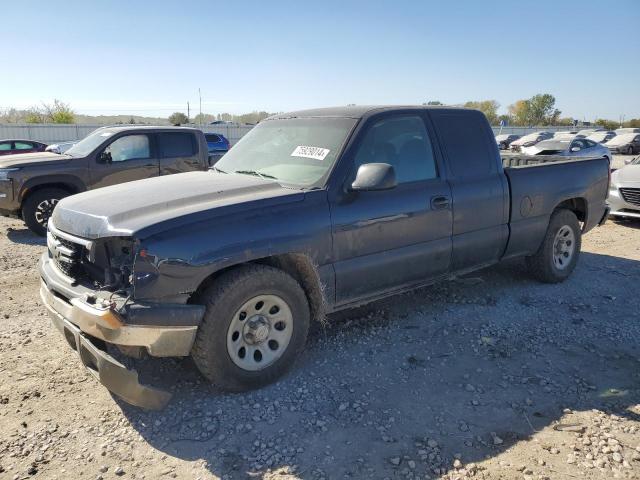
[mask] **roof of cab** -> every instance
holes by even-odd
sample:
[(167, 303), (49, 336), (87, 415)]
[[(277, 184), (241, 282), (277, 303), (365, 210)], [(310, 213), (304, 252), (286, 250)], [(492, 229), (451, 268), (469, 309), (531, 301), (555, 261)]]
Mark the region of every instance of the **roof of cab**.
[(115, 125), (100, 127), (100, 129), (106, 129), (117, 132), (127, 130), (153, 130), (164, 131), (169, 130), (184, 131), (188, 131), (199, 130), (196, 128), (191, 127), (173, 126), (165, 126), (143, 125), (127, 124), (129, 125)]
[(403, 110), (447, 109), (445, 110), (470, 110), (460, 107), (412, 105), (371, 105), (367, 106), (348, 106), (311, 109), (278, 114), (271, 116), (267, 120), (285, 119), (292, 118), (327, 117), (339, 117), (359, 119), (372, 114), (386, 111)]

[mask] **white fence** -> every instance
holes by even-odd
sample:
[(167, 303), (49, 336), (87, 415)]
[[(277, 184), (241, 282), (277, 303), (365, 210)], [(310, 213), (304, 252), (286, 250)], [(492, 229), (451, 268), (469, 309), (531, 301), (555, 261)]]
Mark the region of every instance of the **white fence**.
[[(59, 125), (60, 124), (0, 124), (0, 140), (5, 139), (17, 139), (34, 140), (49, 144), (59, 142), (80, 140), (96, 129), (105, 125), (87, 124)], [(204, 125), (200, 128), (206, 133), (216, 133), (224, 135), (233, 145), (253, 127), (248, 125)], [(193, 125), (196, 129), (201, 127)], [(134, 127), (137, 125), (130, 125)]]
[[(80, 140), (96, 129), (105, 125), (76, 124), (72, 125), (44, 124), (0, 124), (0, 139), (26, 139), (39, 141), (49, 144), (58, 142)], [(205, 125), (201, 126), (193, 125), (197, 128), (201, 128), (205, 133), (216, 133), (224, 135), (233, 145), (253, 127), (249, 125)], [(563, 131), (572, 129), (572, 127), (560, 126), (518, 127), (502, 127), (502, 133), (523, 135), (529, 133), (542, 130), (551, 131)], [(492, 127), (495, 134), (500, 131), (500, 127)]]

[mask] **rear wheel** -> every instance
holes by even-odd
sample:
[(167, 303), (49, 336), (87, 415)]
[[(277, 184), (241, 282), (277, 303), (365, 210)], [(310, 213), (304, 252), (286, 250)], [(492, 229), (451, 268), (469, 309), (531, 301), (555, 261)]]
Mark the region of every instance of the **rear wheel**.
[(581, 246), (581, 232), (580, 225), (576, 216), (573, 212), (565, 209), (555, 210), (551, 217), (545, 237), (538, 251), (532, 256), (526, 258), (527, 265), (530, 271), (538, 280), (548, 283), (560, 283), (570, 276), (577, 263)]
[(633, 155), (634, 151), (634, 150), (633, 146), (630, 145), (627, 150), (627, 154), (629, 155)]
[(284, 374), (297, 358), (305, 344), (310, 322), (309, 306), (304, 292), (298, 282), (281, 270), (261, 264), (242, 267), (224, 274), (202, 295), (206, 303), (206, 313), (195, 340), (192, 356), (201, 373), (214, 384), (226, 390), (240, 391), (259, 387), (272, 382)]
[(67, 191), (55, 188), (47, 188), (39, 190), (28, 196), (23, 205), (22, 210), (22, 216), (28, 228), (37, 235), (42, 236), (46, 235), (47, 225), (48, 221), (51, 216), (56, 205), (61, 199), (69, 195)]

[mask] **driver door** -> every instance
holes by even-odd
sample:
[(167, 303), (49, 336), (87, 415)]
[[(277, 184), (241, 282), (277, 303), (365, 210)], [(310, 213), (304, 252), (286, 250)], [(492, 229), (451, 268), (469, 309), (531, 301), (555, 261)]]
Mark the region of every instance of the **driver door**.
[[(373, 122), (364, 132), (353, 162), (352, 175), (347, 179), (344, 191), (335, 200), (330, 202), (336, 279), (336, 300), (338, 304), (346, 304), (425, 282), (449, 272), (452, 248), (452, 203), (450, 186), (440, 174), (431, 140), (422, 116), (414, 114), (404, 115), (395, 114)], [(359, 166), (368, 163), (386, 163), (394, 166), (398, 185), (390, 190), (353, 192), (348, 189)]]
[(159, 176), (159, 160), (155, 154), (151, 136), (144, 133), (134, 133), (121, 136), (115, 139), (98, 154), (90, 172), (92, 188), (99, 188), (131, 181)]

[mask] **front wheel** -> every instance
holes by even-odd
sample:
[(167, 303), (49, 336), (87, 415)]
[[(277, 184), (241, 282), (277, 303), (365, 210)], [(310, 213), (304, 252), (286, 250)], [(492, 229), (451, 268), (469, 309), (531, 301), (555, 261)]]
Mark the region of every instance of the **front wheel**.
[(560, 283), (570, 276), (577, 263), (581, 246), (581, 232), (580, 225), (576, 216), (573, 212), (565, 209), (555, 210), (552, 215), (542, 244), (535, 254), (526, 258), (527, 266), (534, 277), (546, 283)]
[(275, 381), (293, 364), (305, 345), (310, 322), (310, 311), (305, 293), (296, 280), (282, 270), (262, 265), (252, 265), (238, 268), (222, 275), (202, 296), (206, 303), (206, 312), (192, 350), (192, 356), (200, 372), (214, 384), (228, 391), (241, 391), (259, 387)]
[(51, 216), (56, 205), (61, 199), (70, 194), (64, 190), (56, 188), (46, 188), (37, 191), (28, 196), (23, 205), (22, 212), (23, 219), (30, 230), (37, 235), (42, 236), (46, 235), (48, 221)]

